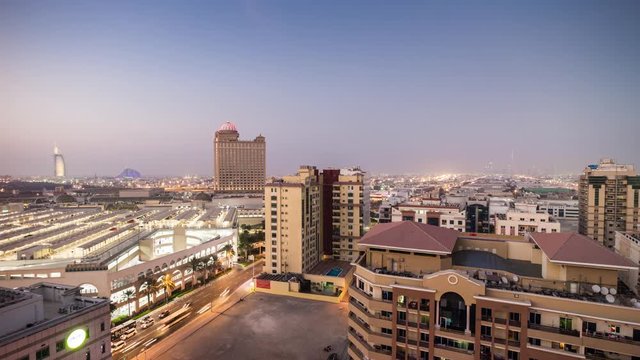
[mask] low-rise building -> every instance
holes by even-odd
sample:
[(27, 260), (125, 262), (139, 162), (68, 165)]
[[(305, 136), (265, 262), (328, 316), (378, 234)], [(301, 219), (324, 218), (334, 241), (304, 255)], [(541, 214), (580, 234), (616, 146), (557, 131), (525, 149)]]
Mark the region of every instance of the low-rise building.
[(354, 281), (349, 288), (348, 353), (351, 359), (451, 359), (462, 360), (507, 359), (552, 359), (556, 360), (595, 359), (635, 360), (640, 352), (640, 312), (627, 288), (618, 284), (618, 274), (635, 269), (637, 265), (583, 235), (571, 233), (534, 233), (523, 236), (503, 236), (492, 234), (464, 234), (448, 229), (406, 221), (397, 223), (376, 225), (359, 243), (364, 253), (355, 264)]
[(534, 207), (524, 208), (519, 208), (515, 210), (508, 210), (505, 216), (498, 215), (495, 220), (495, 233), (502, 235), (523, 235), (528, 232), (536, 232), (549, 233), (560, 232), (561, 227), (560, 223), (552, 220), (547, 212), (535, 212), (535, 205), (531, 205)]
[(0, 358), (6, 360), (49, 359), (75, 359), (79, 360), (94, 359), (111, 359), (110, 328), (110, 308), (108, 299), (83, 297), (80, 293), (81, 288), (48, 283), (38, 283), (26, 288), (17, 289), (0, 288), (0, 350)]
[(397, 211), (392, 214), (392, 222), (407, 221), (413, 221), (433, 225), (464, 232), (466, 227), (466, 216), (465, 211), (460, 209), (457, 205), (439, 204), (430, 204), (421, 202), (419, 203), (403, 203), (396, 206)]

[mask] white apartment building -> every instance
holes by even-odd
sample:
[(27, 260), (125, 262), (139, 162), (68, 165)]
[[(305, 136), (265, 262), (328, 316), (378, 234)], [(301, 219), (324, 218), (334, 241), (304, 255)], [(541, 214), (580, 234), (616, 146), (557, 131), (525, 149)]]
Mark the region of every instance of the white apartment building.
[[(630, 260), (632, 262), (638, 266), (640, 266), (640, 232), (623, 232), (617, 231), (615, 235), (615, 252)], [(620, 274), (621, 279), (637, 296), (640, 292), (639, 268), (634, 271), (630, 271)]]
[(521, 206), (516, 206), (516, 210), (508, 210), (505, 215), (498, 215), (495, 220), (495, 233), (502, 235), (522, 236), (526, 233), (534, 232), (551, 233), (560, 232), (560, 223), (553, 221), (550, 217), (548, 213), (538, 212), (535, 211), (535, 205), (525, 204)]
[(392, 222), (409, 221), (414, 221), (420, 223), (428, 224), (455, 230), (461, 232), (465, 232), (466, 222), (466, 212), (455, 205), (433, 205), (422, 203), (402, 203), (392, 210)]

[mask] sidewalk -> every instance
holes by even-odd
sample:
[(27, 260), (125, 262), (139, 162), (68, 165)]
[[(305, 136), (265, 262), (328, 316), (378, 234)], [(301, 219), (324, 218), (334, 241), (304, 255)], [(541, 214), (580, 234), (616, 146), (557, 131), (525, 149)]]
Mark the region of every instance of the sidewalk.
[(182, 341), (195, 332), (212, 321), (232, 307), (245, 297), (253, 293), (250, 288), (251, 279), (244, 283), (228, 296), (221, 300), (216, 300), (217, 304), (211, 309), (205, 312), (161, 341), (157, 343), (152, 347), (138, 354), (135, 359), (143, 360), (160, 358), (176, 344)]

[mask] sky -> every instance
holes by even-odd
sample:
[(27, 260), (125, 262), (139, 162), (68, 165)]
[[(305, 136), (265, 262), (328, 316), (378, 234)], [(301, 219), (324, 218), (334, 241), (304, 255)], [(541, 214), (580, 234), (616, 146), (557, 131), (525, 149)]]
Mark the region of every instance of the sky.
[(263, 134), (267, 142), (267, 174), (287, 175), (303, 164), (340, 167), (358, 165), (372, 173), (433, 173), (482, 171), (491, 160), (494, 170), (512, 165), (516, 172), (576, 173), (603, 157), (613, 157), (619, 162), (640, 165), (640, 1), (279, 1), (52, 1), (0, 0), (0, 175), (52, 175), (54, 143), (64, 155), (69, 176), (114, 176), (127, 166), (147, 175), (213, 175), (213, 133), (225, 120), (234, 122), (244, 140)]

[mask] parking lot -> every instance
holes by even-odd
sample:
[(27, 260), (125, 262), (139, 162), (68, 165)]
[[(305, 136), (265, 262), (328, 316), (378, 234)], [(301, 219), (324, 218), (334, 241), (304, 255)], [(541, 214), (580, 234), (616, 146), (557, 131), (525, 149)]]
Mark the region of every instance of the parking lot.
[(348, 307), (346, 303), (334, 304), (260, 293), (255, 293), (233, 307), (201, 328), (160, 357), (159, 360), (182, 359), (318, 359), (325, 360), (331, 354), (322, 350), (330, 344), (334, 352), (338, 353), (340, 359), (347, 359), (346, 341)]

